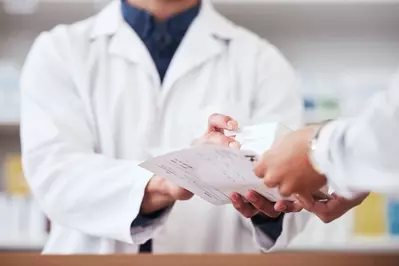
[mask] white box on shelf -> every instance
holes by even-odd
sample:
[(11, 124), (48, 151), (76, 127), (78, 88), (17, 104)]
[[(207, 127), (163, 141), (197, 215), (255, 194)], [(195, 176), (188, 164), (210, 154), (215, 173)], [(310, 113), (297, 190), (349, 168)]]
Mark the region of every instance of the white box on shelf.
[(4, 8), (7, 13), (16, 14), (30, 14), (35, 12), (37, 8), (37, 6), (40, 0), (3, 0), (4, 2)]
[(20, 100), (19, 87), (20, 69), (16, 63), (9, 61), (0, 61), (0, 121), (4, 123), (8, 123), (14, 121), (19, 121)]
[(26, 225), (30, 222), (29, 221), (27, 215), (27, 199), (23, 197), (15, 196), (9, 197), (9, 206), (8, 206), (10, 218), (9, 230), (10, 232), (10, 239), (14, 240), (18, 240), (21, 239), (27, 235)]
[(10, 223), (10, 217), (9, 212), (10, 212), (9, 208), (8, 199), (5, 193), (0, 193), (0, 241), (4, 241), (4, 240), (9, 238), (10, 236), (10, 229), (9, 231)]
[(45, 216), (34, 199), (31, 198), (30, 202), (29, 215), (29, 228), (28, 232), (29, 232), (28, 236), (29, 240), (34, 242), (43, 241), (46, 237), (47, 236), (46, 229), (46, 220)]

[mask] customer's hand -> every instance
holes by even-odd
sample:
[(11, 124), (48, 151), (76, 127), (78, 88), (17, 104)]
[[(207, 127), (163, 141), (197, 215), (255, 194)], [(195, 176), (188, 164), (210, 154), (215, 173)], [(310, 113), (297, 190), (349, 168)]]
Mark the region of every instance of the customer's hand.
[(309, 160), (308, 153), (308, 143), (313, 134), (314, 127), (309, 126), (289, 134), (283, 137), (275, 143), (271, 149), (265, 152), (255, 166), (255, 173), (258, 177), (263, 178), (264, 184), (271, 188), (278, 187), (281, 195), (288, 196), (298, 193), (311, 195), (314, 192), (325, 186), (327, 181), (325, 176), (318, 174), (313, 167)]
[(339, 218), (351, 209), (361, 204), (367, 197), (370, 193), (363, 193), (352, 199), (347, 199), (339, 196), (335, 194), (332, 194), (332, 198), (326, 202), (320, 202), (316, 201), (310, 196), (301, 195), (297, 195), (298, 202), (308, 211), (311, 212), (321, 219), (325, 223), (329, 223)]
[(173, 205), (175, 201), (180, 200), (189, 200), (193, 195), (192, 193), (182, 188), (163, 178), (158, 176), (154, 176), (147, 185), (141, 207), (141, 214), (145, 215), (150, 214), (168, 207)]
[(261, 195), (254, 191), (249, 191), (244, 197), (237, 193), (232, 193), (231, 198), (234, 208), (242, 214), (245, 218), (251, 218), (256, 215), (260, 213), (268, 216), (272, 218), (276, 218), (282, 213), (300, 212), (304, 208), (297, 202), (286, 201), (282, 200), (275, 203), (270, 201)]

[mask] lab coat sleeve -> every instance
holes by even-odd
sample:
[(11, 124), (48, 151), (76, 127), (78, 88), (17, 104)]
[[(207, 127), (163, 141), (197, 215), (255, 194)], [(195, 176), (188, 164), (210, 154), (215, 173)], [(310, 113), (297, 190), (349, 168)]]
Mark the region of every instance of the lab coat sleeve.
[(111, 158), (96, 152), (93, 126), (86, 115), (86, 110), (71, 76), (68, 64), (67, 47), (63, 47), (64, 42), (55, 43), (53, 33), (43, 33), (35, 42), (26, 60), (21, 79), (22, 106), (21, 125), (22, 158), (25, 175), (32, 191), (41, 207), (52, 221), (60, 225), (77, 230), (89, 235), (117, 240), (132, 244), (142, 244), (151, 238), (164, 221), (169, 211), (167, 211), (150, 225), (143, 227), (131, 227), (132, 222), (138, 215), (146, 186), (153, 174), (139, 167), (137, 161), (126, 160)]
[[(302, 98), (300, 92), (300, 80), (292, 67), (276, 48), (269, 44), (263, 43), (258, 54), (257, 85), (253, 105), (253, 111), (251, 124), (267, 122), (279, 122), (287, 126), (292, 129), (296, 129), (303, 125), (303, 109)], [(256, 242), (262, 251), (271, 251), (288, 246), (293, 238), (303, 230), (310, 216), (299, 213), (297, 214), (286, 214), (283, 219), (283, 224), (281, 233), (275, 242), (269, 237), (265, 229), (252, 224), (252, 231)]]
[(315, 162), (326, 175), (328, 178), (329, 184), (337, 193), (347, 197), (355, 196), (359, 191), (372, 191), (394, 195), (398, 195), (399, 189), (399, 166), (398, 162), (399, 154), (399, 74), (388, 91), (382, 91), (374, 95), (363, 111), (356, 117), (348, 119), (338, 120), (327, 125), (321, 132), (316, 150), (313, 155)]

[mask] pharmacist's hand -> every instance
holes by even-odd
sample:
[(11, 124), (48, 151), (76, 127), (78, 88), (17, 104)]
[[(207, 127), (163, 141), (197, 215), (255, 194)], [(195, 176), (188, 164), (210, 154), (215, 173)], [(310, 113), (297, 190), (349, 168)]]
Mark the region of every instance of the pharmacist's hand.
[(219, 145), (227, 146), (238, 149), (240, 148), (240, 144), (232, 137), (228, 137), (224, 135), (224, 130), (237, 130), (238, 126), (237, 122), (231, 118), (231, 117), (219, 114), (214, 114), (209, 117), (208, 122), (208, 128), (205, 134), (200, 138), (193, 141), (192, 145), (216, 144)]
[(268, 216), (273, 218), (277, 218), (282, 212), (287, 213), (296, 212), (300, 212), (302, 209), (302, 205), (298, 204), (298, 202), (284, 201), (282, 200), (275, 203), (271, 202), (261, 195), (254, 191), (249, 191), (244, 197), (237, 193), (231, 193), (231, 200), (235, 209), (240, 212), (243, 216), (247, 218), (251, 218), (257, 214), (262, 213)]
[(141, 214), (143, 215), (150, 214), (168, 207), (173, 205), (175, 201), (180, 200), (189, 200), (193, 195), (192, 193), (184, 189), (161, 177), (154, 176), (147, 185), (141, 207)]
[(351, 209), (361, 204), (367, 197), (370, 193), (363, 193), (352, 199), (347, 199), (339, 196), (334, 193), (329, 201), (325, 202), (320, 202), (316, 201), (310, 196), (300, 195), (296, 195), (299, 204), (303, 206), (303, 208), (310, 212), (315, 214), (318, 217), (325, 223), (329, 223), (339, 218)]

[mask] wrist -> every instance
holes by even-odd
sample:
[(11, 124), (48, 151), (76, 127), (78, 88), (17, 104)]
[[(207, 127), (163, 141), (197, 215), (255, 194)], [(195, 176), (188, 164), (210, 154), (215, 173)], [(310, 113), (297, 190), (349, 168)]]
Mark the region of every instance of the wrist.
[(312, 126), (312, 134), (309, 140), (308, 145), (308, 158), (309, 162), (312, 167), (318, 174), (323, 175), (325, 174), (315, 159), (315, 153), (318, 147), (318, 143), (320, 135), (323, 129), (331, 120), (327, 120), (319, 124)]
[(146, 219), (155, 219), (159, 217), (162, 213), (170, 207), (171, 206), (166, 206), (166, 207), (159, 209), (149, 213), (140, 213), (141, 216)]
[(170, 207), (175, 203), (175, 199), (169, 196), (164, 195), (161, 193), (151, 193), (151, 195), (145, 196), (142, 203), (140, 211), (140, 214), (146, 216), (160, 211), (164, 209), (166, 209)]

